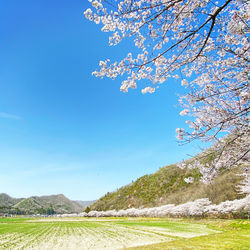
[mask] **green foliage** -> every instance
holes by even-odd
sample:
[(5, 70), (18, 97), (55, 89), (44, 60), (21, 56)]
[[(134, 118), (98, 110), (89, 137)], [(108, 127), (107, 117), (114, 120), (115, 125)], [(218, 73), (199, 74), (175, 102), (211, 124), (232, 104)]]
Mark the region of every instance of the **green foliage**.
[(87, 213), (90, 212), (90, 208), (91, 207), (87, 206), (84, 211)]

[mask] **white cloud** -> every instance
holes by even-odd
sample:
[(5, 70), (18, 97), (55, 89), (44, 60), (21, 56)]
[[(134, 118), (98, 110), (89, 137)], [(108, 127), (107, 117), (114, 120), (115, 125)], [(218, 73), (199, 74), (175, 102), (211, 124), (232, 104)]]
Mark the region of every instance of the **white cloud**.
[(16, 115), (11, 114), (3, 112), (0, 112), (0, 118), (13, 119), (18, 120), (22, 118)]

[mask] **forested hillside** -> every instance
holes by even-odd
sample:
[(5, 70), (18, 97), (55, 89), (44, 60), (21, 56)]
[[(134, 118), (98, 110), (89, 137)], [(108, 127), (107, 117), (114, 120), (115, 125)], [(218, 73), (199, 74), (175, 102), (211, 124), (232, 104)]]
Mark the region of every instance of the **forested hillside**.
[[(240, 178), (234, 170), (228, 170), (223, 172), (213, 180), (211, 184), (205, 184), (200, 181), (201, 176), (198, 169), (188, 169), (190, 168), (181, 169), (175, 165), (171, 165), (163, 167), (154, 174), (146, 175), (139, 178), (134, 182), (120, 188), (114, 192), (109, 192), (92, 205), (90, 207), (91, 210), (98, 210), (125, 209), (131, 207), (139, 208), (140, 207), (149, 207), (158, 206), (166, 204), (179, 204), (201, 198), (207, 198), (214, 203), (219, 203), (226, 200), (232, 200), (241, 198), (245, 195), (239, 194), (236, 187), (241, 181), (241, 176)], [(184, 178), (187, 178), (192, 176), (194, 179), (193, 183), (189, 183), (185, 182)]]
[(0, 194), (0, 213), (21, 214), (38, 214), (71, 213), (82, 212), (83, 206), (77, 202), (69, 200), (68, 198), (61, 194), (56, 195), (44, 196), (34, 196), (27, 198), (16, 199), (11, 197), (6, 194)]

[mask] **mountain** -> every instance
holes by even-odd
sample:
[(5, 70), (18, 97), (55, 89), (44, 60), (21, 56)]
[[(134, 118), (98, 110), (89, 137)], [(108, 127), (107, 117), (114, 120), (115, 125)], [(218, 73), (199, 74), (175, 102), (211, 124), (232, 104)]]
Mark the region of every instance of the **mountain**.
[(13, 198), (10, 196), (4, 193), (0, 193), (0, 206), (3, 207), (7, 207), (12, 206), (16, 204), (22, 200), (22, 198), (19, 199)]
[(85, 208), (88, 206), (89, 206), (96, 202), (96, 200), (90, 201), (86, 201), (76, 200), (75, 202), (79, 203), (81, 205)]
[[(224, 170), (215, 178), (211, 184), (205, 184), (200, 181), (201, 174), (200, 174), (198, 169), (191, 169), (187, 168), (181, 169), (174, 164), (172, 165), (163, 167), (153, 174), (145, 175), (137, 179), (136, 181), (124, 186), (113, 192), (109, 192), (102, 197), (90, 206), (90, 210), (105, 211), (115, 209), (126, 209), (132, 207), (138, 208), (159, 206), (167, 204), (181, 204), (201, 198), (209, 198), (212, 202), (217, 204), (224, 201), (238, 199), (239, 199), (245, 196), (238, 193), (236, 187), (242, 180), (234, 170)], [(194, 179), (193, 183), (186, 183), (183, 179), (188, 177), (193, 177)], [(211, 155), (210, 158), (204, 159), (208, 162), (211, 161)]]
[(6, 213), (29, 214), (52, 214), (56, 213), (60, 214), (65, 213), (75, 213), (82, 212), (84, 208), (81, 204), (70, 200), (62, 194), (47, 196), (34, 196), (27, 198), (18, 199), (12, 198), (5, 194), (0, 194), (0, 213)]

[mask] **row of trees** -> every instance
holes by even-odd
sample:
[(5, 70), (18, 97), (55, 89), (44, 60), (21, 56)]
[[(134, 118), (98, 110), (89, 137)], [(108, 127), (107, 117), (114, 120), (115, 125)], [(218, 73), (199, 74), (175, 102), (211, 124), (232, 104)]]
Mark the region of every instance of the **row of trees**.
[(249, 167), (249, 82), (249, 23), (250, 3), (246, 0), (222, 0), (218, 1), (204, 0), (110, 0), (89, 0), (92, 6), (84, 12), (86, 18), (98, 24), (102, 24), (102, 31), (111, 33), (109, 40), (110, 46), (115, 46), (125, 39), (132, 39), (136, 48), (134, 55), (130, 52), (121, 60), (112, 62), (108, 59), (99, 63), (100, 69), (92, 73), (98, 77), (107, 77), (114, 79), (120, 76), (126, 76), (120, 87), (121, 91), (126, 92), (131, 88), (142, 86), (142, 93), (154, 93), (163, 83), (167, 83), (169, 78), (179, 78), (180, 84), (188, 90), (187, 94), (181, 97), (179, 101), (183, 108), (180, 114), (189, 116), (186, 122), (190, 129), (176, 128), (177, 137), (183, 144), (198, 139), (208, 142), (214, 142), (214, 150), (218, 153), (213, 163), (208, 166), (197, 164), (204, 176), (202, 181), (209, 182), (223, 168), (240, 167), (244, 166), (245, 183), (242, 188), (242, 192), (249, 192), (250, 180), (248, 171)]
[[(234, 214), (239, 217), (245, 217), (249, 216), (250, 204), (250, 195), (248, 195), (244, 198), (231, 201), (226, 201), (221, 203), (217, 205), (212, 203), (206, 198), (197, 200), (179, 205), (170, 204), (162, 206), (149, 208), (131, 208), (123, 210), (94, 211), (84, 212), (79, 214), (75, 214), (74, 216), (87, 217), (139, 217), (143, 216), (150, 217), (174, 216), (175, 217), (192, 216), (196, 217), (213, 215), (211, 216), (221, 216), (230, 214)], [(66, 214), (62, 215), (57, 215), (63, 217), (72, 216), (72, 214)]]

